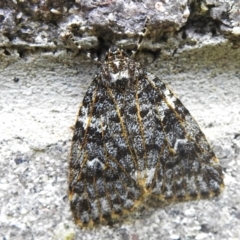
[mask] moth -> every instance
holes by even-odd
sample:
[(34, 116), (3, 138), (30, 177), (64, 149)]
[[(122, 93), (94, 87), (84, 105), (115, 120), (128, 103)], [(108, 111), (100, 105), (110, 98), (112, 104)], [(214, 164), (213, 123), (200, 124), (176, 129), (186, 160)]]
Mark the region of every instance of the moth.
[(113, 47), (108, 52), (99, 72), (93, 80), (86, 93), (79, 110), (73, 134), (69, 166), (69, 193), (70, 207), (76, 223), (81, 227), (93, 227), (101, 224), (110, 225), (123, 220), (153, 200), (168, 204), (175, 202), (206, 198), (218, 195), (224, 187), (222, 170), (219, 162), (199, 126), (181, 102), (167, 86), (158, 78), (149, 73), (120, 49)]

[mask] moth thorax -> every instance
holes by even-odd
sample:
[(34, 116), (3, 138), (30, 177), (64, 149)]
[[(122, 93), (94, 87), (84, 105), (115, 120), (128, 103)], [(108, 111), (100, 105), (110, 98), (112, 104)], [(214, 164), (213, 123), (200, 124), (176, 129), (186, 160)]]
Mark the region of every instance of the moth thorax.
[(115, 60), (109, 61), (104, 64), (103, 63), (101, 74), (101, 79), (103, 83), (104, 84), (110, 87), (124, 89), (130, 85), (128, 84), (130, 84), (135, 81), (135, 78), (139, 75), (135, 65), (134, 61), (128, 58), (120, 59), (121, 58), (116, 58)]

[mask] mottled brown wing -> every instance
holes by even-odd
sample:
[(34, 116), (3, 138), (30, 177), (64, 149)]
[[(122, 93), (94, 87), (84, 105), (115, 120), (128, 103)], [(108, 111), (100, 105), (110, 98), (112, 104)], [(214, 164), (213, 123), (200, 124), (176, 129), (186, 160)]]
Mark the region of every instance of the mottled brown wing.
[(75, 220), (79, 226), (91, 227), (100, 224), (111, 224), (116, 220), (125, 216), (128, 212), (133, 211), (142, 194), (136, 182), (131, 176), (135, 171), (137, 160), (132, 158), (133, 150), (129, 142), (121, 116), (122, 109), (118, 106), (125, 103), (124, 99), (118, 100), (118, 96), (112, 97), (111, 90), (99, 84), (96, 78), (88, 90), (81, 106), (75, 128), (72, 143), (71, 154), (69, 168), (69, 192), (70, 204)]
[(129, 104), (126, 107), (126, 113), (123, 117), (123, 121), (126, 122), (129, 139), (133, 146), (138, 161), (138, 175), (137, 182), (144, 190), (146, 198), (148, 197), (170, 202), (195, 199), (203, 198), (218, 195), (224, 187), (222, 170), (218, 160), (215, 155), (201, 130), (196, 122), (181, 102), (171, 91), (166, 85), (157, 78), (147, 72), (144, 77), (140, 78), (135, 85), (136, 91), (131, 98), (131, 94), (127, 94)]

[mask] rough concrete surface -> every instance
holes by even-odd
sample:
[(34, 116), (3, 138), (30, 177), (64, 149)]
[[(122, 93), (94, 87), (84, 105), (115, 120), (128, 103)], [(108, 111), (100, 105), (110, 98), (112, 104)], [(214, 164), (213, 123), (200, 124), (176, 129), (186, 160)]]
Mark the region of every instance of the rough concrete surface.
[[(0, 2), (0, 172), (0, 238), (5, 240), (34, 239), (44, 240), (49, 239), (121, 239), (125, 240), (164, 239), (240, 239), (240, 78), (240, 51), (238, 45), (240, 32), (239, 5), (238, 1), (217, 0), (195, 1), (112, 1), (76, 1), (68, 1), (41, 1), (12, 1)], [(147, 16), (149, 19), (139, 52), (136, 57), (148, 71), (158, 76), (173, 89), (198, 122), (211, 144), (223, 167), (226, 187), (223, 193), (217, 198), (195, 202), (181, 203), (156, 210), (146, 218), (134, 219), (130, 222), (109, 228), (105, 226), (91, 231), (81, 230), (73, 223), (67, 196), (67, 179), (68, 157), (72, 132), (71, 128), (74, 124), (79, 105), (88, 86), (96, 73), (99, 64), (93, 58), (102, 56), (109, 45), (115, 44), (127, 50), (133, 49), (140, 37), (139, 32), (143, 31)]]

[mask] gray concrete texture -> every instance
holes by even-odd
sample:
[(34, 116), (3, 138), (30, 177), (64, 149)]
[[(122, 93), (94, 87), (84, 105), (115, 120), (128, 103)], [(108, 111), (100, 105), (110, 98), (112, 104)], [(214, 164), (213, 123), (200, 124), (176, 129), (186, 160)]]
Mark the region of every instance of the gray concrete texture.
[[(240, 239), (240, 78), (240, 52), (239, 48), (240, 26), (240, 2), (227, 0), (183, 1), (112, 1), (77, 1), (0, 1), (0, 178), (0, 238), (5, 240), (32, 239), (110, 239), (138, 240), (149, 239), (182, 239)], [(135, 57), (147, 70), (161, 79), (172, 88), (197, 121), (211, 144), (223, 167), (226, 187), (223, 193), (217, 198), (177, 204), (162, 208), (157, 208), (148, 217), (131, 220), (127, 223), (116, 225), (112, 228), (105, 226), (89, 231), (79, 229), (72, 221), (67, 194), (67, 180), (68, 158), (72, 133), (71, 128), (74, 124), (80, 103), (99, 66), (99, 62), (110, 45), (114, 44), (130, 52), (136, 45), (147, 20), (147, 28), (139, 50)]]

